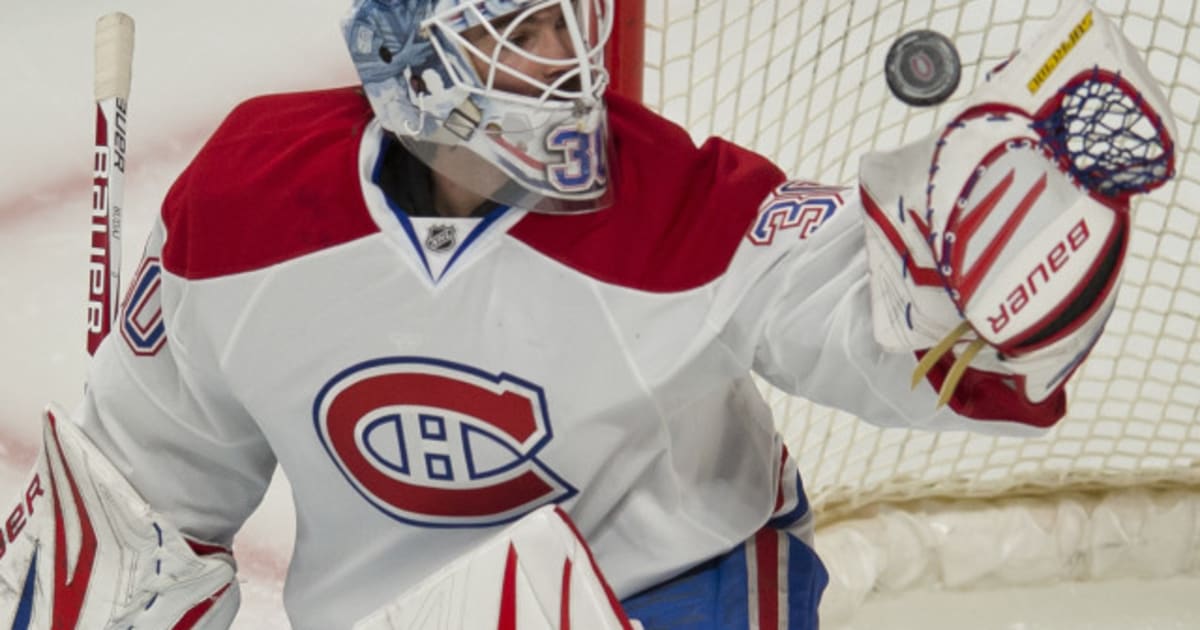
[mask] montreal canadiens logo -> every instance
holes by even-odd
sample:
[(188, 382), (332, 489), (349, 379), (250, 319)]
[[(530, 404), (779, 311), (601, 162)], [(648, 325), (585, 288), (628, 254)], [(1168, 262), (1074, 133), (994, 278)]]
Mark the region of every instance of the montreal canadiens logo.
[(547, 503), (565, 501), (577, 491), (536, 458), (553, 437), (542, 388), (507, 374), (493, 375), (465, 365), (425, 358), (399, 357), (371, 361), (351, 367), (333, 378), (321, 391), (314, 402), (314, 426), (328, 454), (352, 486), (372, 505), (394, 518), (407, 523), (437, 527), (479, 527), (509, 522)]

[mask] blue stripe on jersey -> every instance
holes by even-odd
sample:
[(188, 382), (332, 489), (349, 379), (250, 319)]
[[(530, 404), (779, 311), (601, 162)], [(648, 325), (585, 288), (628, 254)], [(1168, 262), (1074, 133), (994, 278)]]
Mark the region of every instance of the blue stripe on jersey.
[[(428, 276), (432, 279), (432, 272), (414, 228), (406, 211), (395, 204), (391, 198), (385, 192), (383, 196), (388, 207), (399, 222), (407, 235), (423, 266)], [(383, 135), (376, 158), (375, 164), (372, 170), (371, 181), (378, 186), (386, 154), (389, 147), (394, 140), (387, 134)]]
[(489, 227), (509, 210), (511, 206), (499, 205), (486, 214), (476, 225), (455, 251), (443, 269), (441, 275), (444, 276), (455, 263), (463, 252)]
[(810, 506), (798, 471), (795, 476), (795, 485), (797, 496), (797, 504), (793, 509), (774, 517), (768, 522), (768, 526), (777, 529), (785, 530), (800, 521), (809, 513)]
[[(442, 270), (440, 276), (435, 279), (423, 248), (408, 214), (404, 209), (395, 204), (389, 196), (385, 194), (384, 198), (389, 208), (400, 223), (426, 271), (429, 278), (434, 282), (439, 281), (452, 267), (464, 251), (489, 227), (509, 210), (510, 206), (500, 205), (488, 212), (476, 225), (456, 250)], [(394, 140), (389, 136), (385, 135), (381, 142), (376, 162), (372, 170), (371, 180), (378, 186), (385, 155), (390, 145)]]
[(437, 281), (433, 277), (433, 273), (414, 228), (413, 224), (404, 210), (399, 208), (388, 198), (387, 203), (397, 217), (409, 240), (412, 247), (419, 257), (428, 277), (432, 280)]

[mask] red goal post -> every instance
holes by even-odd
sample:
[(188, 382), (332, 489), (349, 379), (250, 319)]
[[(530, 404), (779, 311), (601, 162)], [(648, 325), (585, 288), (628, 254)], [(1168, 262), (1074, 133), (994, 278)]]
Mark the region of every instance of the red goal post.
[[(870, 593), (926, 586), (965, 588), (1013, 580), (1079, 580), (1200, 573), (1200, 202), (1200, 2), (1099, 0), (1095, 3), (1142, 52), (1165, 92), (1177, 124), (1177, 177), (1165, 187), (1135, 200), (1130, 246), (1116, 310), (1097, 348), (1069, 384), (1069, 416), (1045, 436), (1029, 439), (877, 428), (838, 411), (816, 407), (763, 386), (783, 432), (799, 462), (818, 520), (818, 549), (837, 575), (864, 553), (886, 555), (898, 535), (927, 544), (930, 557), (903, 579), (882, 573), (856, 576), (857, 584), (833, 584), (824, 606), (853, 607)], [(685, 127), (698, 140), (717, 134), (764, 154), (793, 176), (835, 184), (854, 183), (858, 156), (869, 150), (892, 148), (928, 134), (985, 75), (1038, 30), (1060, 7), (1056, 0), (615, 0), (617, 29), (607, 52), (613, 90), (638, 100)], [(946, 105), (926, 109), (904, 106), (887, 93), (882, 64), (888, 45), (903, 32), (928, 27), (950, 36), (965, 62), (960, 88)], [(1014, 548), (1044, 553), (1033, 570), (1014, 570), (1001, 551)], [(975, 548), (961, 548), (942, 534), (951, 521), (958, 531), (973, 530)]]

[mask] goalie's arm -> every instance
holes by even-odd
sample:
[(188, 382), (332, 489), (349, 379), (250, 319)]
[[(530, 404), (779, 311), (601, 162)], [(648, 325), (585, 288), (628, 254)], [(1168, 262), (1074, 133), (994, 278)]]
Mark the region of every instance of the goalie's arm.
[[(893, 151), (867, 154), (860, 166), (860, 196), (845, 193), (850, 200), (804, 244), (791, 240), (774, 261), (770, 255), (746, 256), (770, 260), (780, 289), (770, 296), (771, 281), (743, 318), (759, 340), (756, 367), (778, 386), (870, 419), (907, 418), (910, 423), (946, 403), (960, 416), (1048, 427), (1066, 414), (1065, 384), (1097, 342), (1112, 311), (1129, 232), (1130, 198), (1164, 184), (1174, 173), (1172, 126), (1164, 98), (1141, 58), (1116, 27), (1086, 1), (1065, 2), (1044, 31), (969, 97), (954, 117), (929, 136)], [(790, 225), (809, 201), (786, 200), (782, 188), (765, 205), (761, 227)], [(1022, 83), (1057, 52), (1058, 43), (1085, 30), (1073, 52), (1041, 86)], [(768, 222), (775, 203), (792, 212), (786, 220)], [(905, 373), (911, 374), (912, 395), (903, 394)], [(812, 190), (813, 199), (830, 196), (828, 191)], [(940, 393), (932, 408), (928, 399), (934, 388)], [(922, 360), (909, 372), (913, 353)]]
[(763, 203), (758, 225), (770, 226), (773, 208), (817, 208), (819, 220), (780, 231), (769, 241), (755, 237), (754, 227), (738, 252), (719, 291), (728, 295), (718, 302), (738, 305), (725, 334), (729, 345), (749, 355), (754, 370), (774, 386), (817, 403), (846, 411), (878, 425), (947, 429), (969, 429), (1005, 434), (1030, 432), (1029, 425), (1050, 424), (1063, 414), (1057, 400), (1048, 406), (1020, 407), (1012, 391), (987, 378), (960, 389), (958, 401), (938, 410), (938, 393), (930, 380), (914, 389), (909, 380), (919, 358), (914, 352), (889, 352), (876, 341), (872, 329), (872, 308), (864, 228), (864, 211), (855, 190), (792, 183), (781, 186)]
[(99, 348), (89, 370), (87, 392), (72, 417), (150, 504), (165, 514), (187, 535), (227, 545), (262, 499), (275, 466), (275, 458), (259, 428), (223, 380), (213, 350), (194, 314), (182, 306), (186, 289), (160, 264), (164, 229), (160, 222), (153, 229), (138, 271), (131, 280), (125, 308), (117, 327)]
[[(200, 559), (190, 555), (184, 540), (204, 541), (203, 548), (230, 547), (234, 534), (261, 501), (276, 462), (260, 431), (220, 378), (210, 348), (195, 322), (183, 321), (178, 308), (182, 291), (159, 265), (164, 231), (159, 224), (151, 234), (144, 258), (132, 281), (122, 317), (138, 317), (138, 321), (117, 320), (118, 328), (100, 346), (91, 364), (85, 396), (71, 418), (59, 413), (55, 436), (78, 434), (80, 457), (87, 467), (69, 477), (82, 489), (78, 494), (53, 458), (35, 478), (40, 485), (22, 495), (35, 497), (23, 507), (30, 523), (24, 529), (25, 550), (18, 554), (12, 546), (0, 562), (5, 590), (0, 599), (0, 625), (33, 608), (58, 607), (62, 601), (76, 601), (81, 618), (101, 620), (68, 627), (87, 628), (129, 627), (102, 623), (105, 597), (127, 608), (135, 627), (171, 628), (175, 623), (158, 622), (169, 608), (157, 605), (166, 602), (180, 610), (208, 606), (204, 628), (224, 628), (237, 604), (236, 583), (215, 596), (232, 578), (232, 559), (227, 553)], [(66, 550), (90, 561), (89, 577), (102, 585), (85, 589), (73, 576), (57, 578), (43, 566), (58, 570), (41, 550), (35, 559), (32, 551), (56, 544), (55, 509), (60, 507), (70, 522), (81, 511), (74, 506), (85, 506), (93, 527), (67, 526)], [(200, 593), (212, 584), (205, 577), (194, 590), (183, 584), (172, 588), (171, 574), (150, 574), (141, 563), (156, 554), (184, 568), (221, 562), (227, 570), (222, 586)], [(155, 589), (169, 589), (173, 599), (147, 599)], [(30, 574), (37, 582), (37, 591), (26, 591), (23, 584)], [(152, 601), (156, 604), (143, 612), (131, 612)], [(51, 597), (57, 583), (64, 594)], [(36, 594), (33, 600), (21, 598), (25, 592)], [(74, 533), (92, 531), (91, 538)], [(78, 560), (66, 566), (84, 566)]]

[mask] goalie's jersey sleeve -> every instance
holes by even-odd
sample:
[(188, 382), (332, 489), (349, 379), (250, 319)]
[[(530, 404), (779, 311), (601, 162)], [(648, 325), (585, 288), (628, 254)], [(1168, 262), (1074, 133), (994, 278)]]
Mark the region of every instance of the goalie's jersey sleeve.
[(502, 207), (476, 220), (412, 218), (381, 191), (378, 170), (391, 146), (359, 91), (352, 89), (265, 97), (246, 102), (232, 113), (173, 186), (127, 294), (117, 330), (99, 348), (76, 419), (147, 499), (189, 536), (227, 544), (259, 501), (277, 462), (290, 481), (299, 525), (284, 598), (296, 629), (347, 627), (502, 527), (539, 506), (556, 502), (572, 516), (620, 598), (632, 595), (736, 546), (768, 522), (786, 528), (805, 524), (807, 502), (751, 371), (790, 391), (889, 424), (966, 427), (967, 420), (947, 410), (935, 416), (933, 391), (907, 389), (914, 357), (884, 355), (872, 341), (860, 210), (844, 191), (790, 183), (766, 159), (717, 139), (696, 147), (684, 131), (635, 104), (610, 98), (614, 205), (590, 214), (550, 216)]

